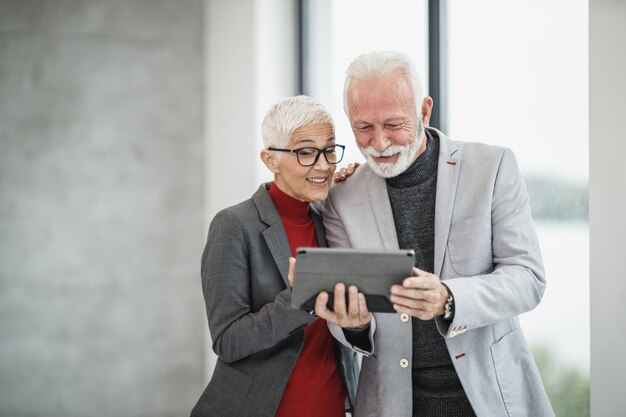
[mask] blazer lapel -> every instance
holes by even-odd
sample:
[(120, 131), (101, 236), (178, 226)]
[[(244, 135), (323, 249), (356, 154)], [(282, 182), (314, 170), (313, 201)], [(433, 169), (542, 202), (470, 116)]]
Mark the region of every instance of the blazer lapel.
[(455, 156), (458, 149), (454, 143), (442, 133), (435, 129), (429, 128), (430, 133), (438, 136), (440, 148), (439, 153), (437, 180), (437, 187), (435, 209), (435, 239), (434, 262), (434, 273), (439, 276), (441, 272), (451, 221), (457, 188), (458, 178), (461, 166), (461, 160)]
[(385, 249), (398, 249), (399, 245), (395, 225), (393, 214), (386, 185), (385, 179), (377, 175), (370, 169), (367, 173), (367, 187), (375, 222)]
[(289, 288), (288, 272), (289, 266), (288, 258), (292, 255), (290, 249), (283, 223), (267, 190), (267, 184), (263, 184), (252, 197), (252, 199), (257, 208), (260, 218), (269, 227), (261, 233), (271, 253), (275, 263), (287, 288)]

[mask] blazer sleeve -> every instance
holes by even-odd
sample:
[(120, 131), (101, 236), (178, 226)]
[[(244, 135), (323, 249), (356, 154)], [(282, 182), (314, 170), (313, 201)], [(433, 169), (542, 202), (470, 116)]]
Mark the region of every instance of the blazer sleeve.
[(372, 356), (375, 351), (374, 336), (376, 328), (376, 323), (375, 316), (372, 316), (372, 320), (367, 329), (362, 331), (363, 332), (358, 339), (367, 338), (366, 346), (359, 346), (357, 341), (347, 336), (343, 329), (338, 325), (331, 323), (327, 323), (327, 326), (335, 339), (343, 345), (364, 356)]
[(455, 315), (452, 323), (437, 317), (436, 322), (441, 334), (450, 337), (470, 329), (492, 324), (498, 321), (511, 318), (535, 308), (542, 299), (546, 284), (542, 258), (538, 241), (532, 219), (527, 192), (513, 152), (506, 148), (501, 157), (492, 191), (491, 217), (493, 270), (489, 273), (468, 277), (446, 279), (445, 284), (450, 288), (455, 300)]
[(334, 193), (332, 188), (323, 206), (323, 221), (326, 234), (326, 239), (329, 247), (335, 247), (350, 248), (350, 242), (343, 223), (334, 206), (333, 205), (332, 197)]
[[(253, 311), (253, 301), (251, 297), (251, 287), (271, 281), (272, 277), (264, 277), (252, 276), (251, 265), (251, 252), (243, 232), (242, 227), (235, 214), (223, 210), (215, 217), (210, 226), (207, 242), (202, 259), (202, 283), (211, 337), (215, 353), (225, 362), (234, 362), (277, 345), (316, 319), (304, 311), (291, 308), (291, 288), (283, 289), (277, 292), (274, 300), (264, 305), (257, 311)], [(270, 274), (273, 268), (257, 268), (255, 270)], [(276, 280), (282, 281), (282, 277), (275, 277)], [(274, 259), (267, 259), (268, 264)]]

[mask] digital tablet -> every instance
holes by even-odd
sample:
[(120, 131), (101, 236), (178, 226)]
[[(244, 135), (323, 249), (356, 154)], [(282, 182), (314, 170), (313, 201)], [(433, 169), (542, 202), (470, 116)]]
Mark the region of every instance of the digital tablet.
[(314, 310), (315, 300), (320, 291), (327, 291), (330, 297), (328, 305), (331, 310), (333, 306), (333, 295), (335, 284), (341, 282), (346, 285), (346, 289), (351, 285), (355, 285), (365, 296), (369, 312), (395, 312), (393, 305), (389, 299), (390, 287), (395, 284), (401, 284), (404, 279), (410, 276), (415, 262), (415, 255), (413, 250), (372, 250), (337, 248), (316, 248), (302, 247), (297, 249), (297, 259), (294, 275), (294, 280), (291, 305), (295, 308), (299, 308), (309, 311)]

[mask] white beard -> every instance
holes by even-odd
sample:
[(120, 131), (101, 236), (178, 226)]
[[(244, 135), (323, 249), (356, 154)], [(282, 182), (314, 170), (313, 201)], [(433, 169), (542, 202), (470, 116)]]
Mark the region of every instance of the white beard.
[[(376, 151), (372, 146), (364, 147), (358, 147), (363, 154), (372, 170), (378, 175), (384, 178), (392, 178), (398, 176), (409, 168), (413, 162), (416, 154), (422, 145), (424, 138), (423, 132), (424, 132), (421, 122), (415, 139), (410, 145), (391, 145), (381, 152)], [(398, 153), (399, 157), (395, 163), (391, 162), (385, 162), (379, 163), (373, 158), (384, 156), (390, 156)]]

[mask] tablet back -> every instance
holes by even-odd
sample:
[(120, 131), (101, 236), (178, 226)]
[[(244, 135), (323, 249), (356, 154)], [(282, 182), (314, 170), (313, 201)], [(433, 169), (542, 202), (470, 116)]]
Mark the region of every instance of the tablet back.
[(335, 284), (339, 282), (346, 284), (346, 288), (351, 285), (356, 285), (360, 292), (364, 293), (368, 307), (371, 312), (395, 312), (389, 298), (391, 285), (400, 284), (405, 278), (410, 276), (415, 262), (415, 255), (413, 250), (372, 250), (337, 248), (298, 248), (292, 297), (292, 306), (307, 311), (313, 310), (316, 297), (320, 291), (326, 291), (330, 294), (329, 306), (332, 310), (333, 302), (332, 296)]

